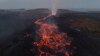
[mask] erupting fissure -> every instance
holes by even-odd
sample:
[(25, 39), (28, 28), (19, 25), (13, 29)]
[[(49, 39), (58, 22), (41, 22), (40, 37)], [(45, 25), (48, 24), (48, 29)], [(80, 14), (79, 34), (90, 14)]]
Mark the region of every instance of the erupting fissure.
[[(39, 30), (37, 30), (37, 34), (39, 35), (40, 39), (39, 41), (35, 42), (33, 42), (33, 46), (34, 45), (38, 46), (39, 54), (39, 56), (71, 56), (72, 54), (72, 50), (69, 50), (69, 49), (71, 45), (71, 43), (72, 41), (68, 38), (67, 33), (66, 33), (59, 31), (59, 29), (57, 25), (57, 24), (51, 22), (47, 23), (49, 22), (47, 20), (53, 18), (57, 18), (56, 17), (51, 15), (52, 16), (50, 16), (47, 18), (45, 19), (37, 19), (39, 20), (35, 21), (35, 25), (36, 24), (40, 26)], [(52, 17), (50, 18), (49, 17)]]

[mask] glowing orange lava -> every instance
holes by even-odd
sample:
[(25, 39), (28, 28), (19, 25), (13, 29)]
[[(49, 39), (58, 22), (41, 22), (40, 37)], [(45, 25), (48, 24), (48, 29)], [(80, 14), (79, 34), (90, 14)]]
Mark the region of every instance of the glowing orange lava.
[(57, 56), (58, 53), (63, 53), (64, 55), (65, 56), (71, 56), (71, 54), (68, 50), (67, 47), (70, 47), (72, 41), (68, 39), (67, 34), (60, 31), (59, 30), (57, 25), (55, 24), (49, 23), (45, 23), (45, 20), (43, 19), (38, 19), (35, 23), (40, 26), (40, 28), (37, 32), (37, 33), (41, 39), (41, 40), (37, 42), (33, 42), (33, 44), (38, 46), (39, 48), (39, 54), (40, 52), (39, 56)]

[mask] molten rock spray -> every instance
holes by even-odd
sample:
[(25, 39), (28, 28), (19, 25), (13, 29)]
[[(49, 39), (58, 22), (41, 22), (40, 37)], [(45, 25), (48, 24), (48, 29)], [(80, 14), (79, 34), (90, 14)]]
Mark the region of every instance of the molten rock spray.
[(56, 18), (56, 16), (52, 15), (49, 16), (43, 19), (37, 19), (39, 20), (35, 21), (35, 24), (39, 25), (40, 27), (37, 31), (36, 33), (39, 35), (40, 40), (36, 42), (33, 42), (33, 46), (34, 45), (38, 46), (39, 54), (39, 56), (71, 56), (73, 51), (71, 49), (69, 52), (69, 48), (71, 45), (72, 40), (69, 39), (67, 35), (67, 33), (61, 32), (58, 27), (55, 21), (54, 21)]

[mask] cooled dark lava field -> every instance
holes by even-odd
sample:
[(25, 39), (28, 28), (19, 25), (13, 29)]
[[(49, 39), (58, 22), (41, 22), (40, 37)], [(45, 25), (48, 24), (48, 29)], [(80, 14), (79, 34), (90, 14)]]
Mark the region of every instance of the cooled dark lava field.
[[(32, 41), (35, 41), (37, 38), (36, 33), (35, 33), (37, 29), (37, 25), (34, 24), (33, 22), (34, 22), (38, 19), (43, 18), (48, 15), (49, 15), (50, 11), (47, 9), (38, 9), (28, 10), (21, 9), (17, 10), (0, 10), (0, 56), (37, 56), (38, 52), (37, 48), (36, 46), (32, 46)], [(57, 15), (56, 14), (57, 18), (56, 20), (57, 20), (56, 24), (57, 22), (59, 29), (60, 30), (66, 33), (67, 33), (68, 37), (72, 37), (73, 39), (72, 47), (74, 48), (74, 55), (72, 56), (100, 56), (100, 11), (96, 12), (95, 11), (85, 12), (79, 12), (68, 10), (63, 9), (59, 9)], [(31, 51), (32, 48), (34, 48), (34, 51)], [(58, 54), (57, 56), (59, 56)]]

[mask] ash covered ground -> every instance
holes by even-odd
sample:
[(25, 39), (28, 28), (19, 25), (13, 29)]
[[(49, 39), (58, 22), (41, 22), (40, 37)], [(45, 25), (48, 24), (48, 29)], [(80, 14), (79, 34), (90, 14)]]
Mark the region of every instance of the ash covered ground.
[[(19, 10), (0, 10), (0, 56), (36, 56), (33, 54), (39, 54), (35, 51), (38, 51), (36, 50), (33, 52), (31, 52), (31, 48), (38, 48), (34, 46), (32, 46), (32, 41), (35, 41), (36, 37), (36, 32), (35, 34), (36, 28), (37, 27), (33, 22), (38, 19), (43, 18), (49, 14), (51, 12), (47, 9), (41, 9), (27, 10), (21, 9)], [(73, 46), (75, 46), (75, 51), (73, 52), (75, 52), (74, 56), (100, 56), (100, 37), (99, 39), (100, 35), (100, 12), (98, 11), (99, 12), (94, 11), (84, 12), (78, 12), (69, 10), (65, 10), (62, 9), (58, 10), (57, 17), (58, 17), (57, 21), (58, 27), (59, 25), (60, 30), (67, 33), (69, 37), (74, 37), (72, 38), (76, 41), (73, 42)]]

